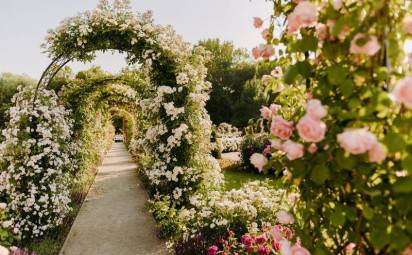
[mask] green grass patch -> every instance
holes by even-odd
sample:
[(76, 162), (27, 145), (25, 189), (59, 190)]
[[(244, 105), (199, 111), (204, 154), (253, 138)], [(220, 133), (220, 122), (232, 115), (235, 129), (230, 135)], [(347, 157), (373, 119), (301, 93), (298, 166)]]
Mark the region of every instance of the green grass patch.
[(258, 180), (259, 181), (268, 181), (270, 186), (276, 189), (281, 188), (283, 185), (280, 179), (276, 179), (274, 175), (258, 173), (249, 172), (241, 168), (241, 163), (239, 162), (222, 159), (218, 160), (225, 178), (225, 190), (238, 189), (242, 187), (245, 184), (249, 182)]

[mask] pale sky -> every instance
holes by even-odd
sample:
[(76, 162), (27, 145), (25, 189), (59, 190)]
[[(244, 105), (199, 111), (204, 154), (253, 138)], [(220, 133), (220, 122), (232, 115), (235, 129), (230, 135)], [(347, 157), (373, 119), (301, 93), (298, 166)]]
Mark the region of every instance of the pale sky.
[[(263, 41), (259, 32), (252, 25), (253, 16), (269, 17), (272, 10), (272, 4), (263, 0), (131, 0), (133, 10), (140, 12), (152, 9), (156, 24), (170, 24), (174, 26), (177, 32), (183, 36), (185, 40), (194, 43), (201, 39), (212, 38), (233, 41), (236, 46), (250, 49)], [(97, 4), (98, 0), (0, 0), (0, 72), (11, 72), (19, 74), (26, 74), (34, 78), (38, 78), (51, 60), (41, 51), (40, 44), (44, 42), (47, 30), (55, 28), (62, 19), (73, 16), (82, 11), (93, 9)], [(80, 63), (71, 63), (70, 66), (76, 71), (82, 70), (94, 65), (101, 65), (105, 70), (116, 72), (125, 66), (125, 62), (119, 54), (112, 55), (107, 53), (99, 56), (96, 60), (90, 64), (84, 65)]]

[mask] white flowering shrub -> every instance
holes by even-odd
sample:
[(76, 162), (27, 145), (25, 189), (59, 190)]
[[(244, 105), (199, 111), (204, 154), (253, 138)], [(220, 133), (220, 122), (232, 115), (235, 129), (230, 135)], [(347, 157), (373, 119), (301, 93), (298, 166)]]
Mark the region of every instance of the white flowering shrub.
[(36, 237), (41, 235), (46, 231), (62, 223), (63, 219), (69, 211), (69, 204), (70, 200), (68, 188), (69, 184), (68, 179), (70, 172), (74, 171), (75, 162), (71, 162), (71, 157), (76, 148), (71, 142), (71, 131), (72, 123), (69, 118), (69, 112), (57, 103), (57, 97), (53, 91), (41, 89), (36, 100), (33, 101), (34, 88), (28, 87), (19, 91), (14, 97), (15, 106), (9, 109), (10, 121), (2, 133), (4, 140), (0, 145), (0, 191), (1, 197), (5, 197), (8, 202), (6, 212), (8, 219), (3, 225), (11, 226), (14, 232), (24, 237)]
[(222, 123), (217, 126), (215, 133), (215, 141), (212, 145), (213, 150), (221, 150), (221, 152), (233, 152), (238, 151), (240, 150), (240, 146), (243, 140), (242, 132), (238, 130), (239, 129), (234, 126), (233, 126), (228, 123)]

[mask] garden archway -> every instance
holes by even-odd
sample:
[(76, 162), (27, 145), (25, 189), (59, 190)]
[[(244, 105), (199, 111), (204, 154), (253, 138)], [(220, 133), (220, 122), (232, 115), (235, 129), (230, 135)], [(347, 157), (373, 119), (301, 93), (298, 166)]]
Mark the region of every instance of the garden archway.
[[(25, 92), (25, 97), (30, 97), (33, 112), (21, 126), (27, 125), (28, 139), (38, 139), (33, 135), (45, 113), (41, 109), (53, 110), (56, 105), (54, 96), (46, 89), (59, 70), (72, 60), (89, 61), (93, 59), (96, 51), (116, 50), (127, 54), (127, 62), (131, 64), (140, 63), (144, 74), (145, 84), (151, 88), (151, 96), (139, 101), (140, 110), (150, 124), (147, 128), (140, 131), (133, 144), (140, 147), (140, 152), (150, 155), (150, 161), (145, 164), (144, 172), (148, 179), (152, 193), (160, 199), (167, 197), (173, 198), (173, 206), (183, 206), (188, 202), (190, 195), (217, 178), (212, 175), (220, 175), (220, 169), (209, 167), (216, 166), (209, 154), (210, 122), (205, 106), (210, 86), (204, 79), (207, 71), (203, 65), (203, 53), (201, 49), (194, 49), (177, 35), (171, 27), (163, 27), (154, 24), (150, 13), (134, 14), (124, 1), (117, 1), (111, 6), (106, 1), (102, 1), (95, 10), (64, 20), (57, 29), (50, 31), (44, 46), (50, 57), (54, 59), (42, 76), (34, 92)], [(13, 219), (13, 224), (24, 237), (37, 237), (48, 229), (61, 223), (64, 215), (67, 211), (67, 194), (62, 195), (60, 201), (44, 194), (53, 189), (53, 196), (61, 196), (55, 188), (44, 187), (44, 191), (34, 193), (22, 188), (13, 173), (8, 173), (1, 178), (12, 186), (6, 193), (15, 204), (8, 211)], [(58, 203), (64, 207), (53, 207), (53, 215), (45, 214), (37, 203), (40, 197), (48, 204)], [(60, 106), (58, 114), (63, 122), (72, 123), (68, 115)], [(16, 155), (8, 155), (5, 159), (5, 164), (16, 166), (25, 162), (14, 164)], [(16, 110), (22, 112), (28, 107), (26, 101), (21, 100)], [(38, 168), (39, 174), (47, 170), (45, 163), (38, 166), (36, 161), (33, 166)], [(31, 201), (33, 196), (37, 197), (33, 203), (33, 210), (26, 210), (27, 200)], [(63, 162), (60, 170), (46, 178), (54, 178), (65, 171)], [(55, 133), (56, 137), (62, 130), (68, 130), (72, 125), (63, 125)], [(56, 148), (64, 147), (60, 138), (55, 138)], [(27, 139), (21, 136), (17, 137), (10, 130), (10, 139)], [(53, 127), (50, 117), (45, 119), (48, 126)], [(11, 125), (15, 125), (22, 119), (20, 115)], [(37, 145), (36, 149), (42, 155), (42, 147)], [(69, 163), (70, 154), (64, 154), (65, 157)], [(69, 180), (59, 181), (63, 186)], [(10, 142), (10, 152), (15, 144)], [(21, 172), (16, 173), (21, 179)], [(19, 200), (14, 198), (23, 197)]]

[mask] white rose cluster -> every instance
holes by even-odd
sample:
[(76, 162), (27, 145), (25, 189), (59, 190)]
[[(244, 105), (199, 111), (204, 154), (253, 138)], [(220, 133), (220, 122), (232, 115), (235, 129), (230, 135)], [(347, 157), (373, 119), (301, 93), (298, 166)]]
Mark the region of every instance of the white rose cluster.
[(181, 221), (185, 223), (184, 234), (184, 238), (187, 240), (196, 236), (201, 231), (208, 231), (204, 229), (212, 230), (221, 226), (224, 231), (232, 224), (242, 224), (246, 227), (252, 224), (257, 224), (261, 225), (269, 223), (273, 224), (278, 222), (277, 212), (289, 211), (291, 207), (287, 199), (287, 191), (282, 189), (276, 190), (271, 188), (264, 183), (258, 181), (254, 181), (247, 184), (239, 189), (233, 189), (229, 191), (212, 191), (205, 194), (198, 193), (190, 198), (190, 203), (194, 207), (180, 210), (179, 217)]
[(37, 237), (42, 235), (45, 231), (62, 223), (64, 218), (69, 211), (69, 199), (68, 181), (69, 175), (74, 169), (75, 163), (71, 159), (76, 150), (76, 146), (71, 143), (71, 134), (72, 122), (69, 118), (69, 112), (57, 103), (57, 97), (53, 91), (43, 89), (39, 90), (37, 99), (33, 102), (34, 88), (29, 87), (19, 90), (12, 100), (17, 103), (9, 110), (10, 120), (6, 129), (2, 131), (4, 139), (0, 146), (0, 166), (4, 166), (0, 170), (0, 194), (10, 201), (6, 209), (6, 214), (10, 220), (2, 223), (11, 226), (15, 233), (27, 237)]

